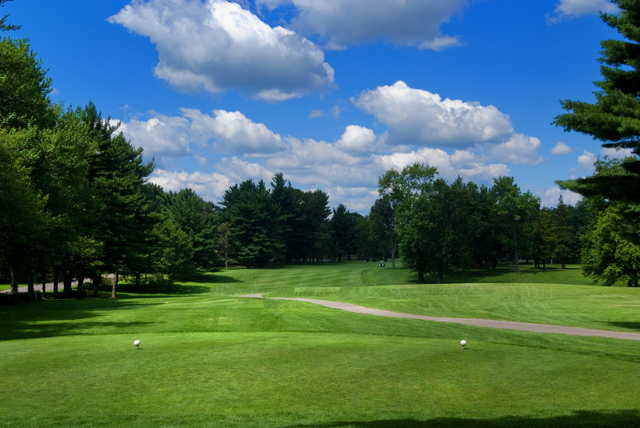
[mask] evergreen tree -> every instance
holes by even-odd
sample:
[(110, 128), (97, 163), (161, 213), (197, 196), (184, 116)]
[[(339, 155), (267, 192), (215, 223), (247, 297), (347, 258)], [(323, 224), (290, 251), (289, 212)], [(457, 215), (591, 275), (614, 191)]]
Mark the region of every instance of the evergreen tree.
[[(592, 136), (596, 139), (605, 142), (604, 147), (620, 149), (631, 149), (636, 156), (640, 154), (640, 0), (612, 0), (620, 9), (620, 14), (602, 14), (603, 21), (623, 35), (625, 40), (607, 40), (602, 42), (601, 72), (604, 79), (596, 83), (599, 89), (596, 93), (596, 102), (592, 104), (584, 102), (568, 100), (562, 101), (562, 106), (569, 112), (556, 117), (554, 123), (568, 130), (581, 132)], [(640, 202), (640, 160), (634, 157), (627, 160), (623, 167), (629, 174), (605, 176), (595, 176), (577, 180), (560, 182), (562, 186), (589, 197), (598, 196), (613, 200)]]
[(176, 193), (172, 192), (166, 195), (165, 215), (171, 219), (189, 237), (193, 251), (193, 264), (200, 269), (210, 269), (219, 264), (216, 251), (217, 229), (219, 221), (219, 215), (214, 204), (204, 200), (191, 189), (185, 189)]
[(46, 75), (46, 71), (41, 66), (39, 61), (26, 40), (0, 39), (0, 101), (0, 127), (17, 128), (22, 128), (32, 125), (48, 128), (52, 126), (55, 120), (55, 113), (49, 102), (48, 96), (51, 91), (51, 80)]
[(224, 219), (230, 224), (231, 234), (231, 257), (239, 263), (248, 266), (264, 266), (279, 260), (284, 249), (282, 243), (278, 241), (275, 228), (276, 222), (275, 209), (272, 203), (268, 189), (263, 181), (256, 184), (250, 179), (228, 189), (225, 193), (222, 204), (224, 208)]

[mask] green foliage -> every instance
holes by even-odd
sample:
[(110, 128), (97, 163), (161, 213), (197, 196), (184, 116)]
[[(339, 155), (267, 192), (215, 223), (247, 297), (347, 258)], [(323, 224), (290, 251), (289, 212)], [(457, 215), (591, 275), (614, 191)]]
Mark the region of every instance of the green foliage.
[[(9, 24), (7, 22), (8, 18), (8, 14), (4, 16), (0, 17), (0, 31), (14, 31), (20, 29), (21, 27), (17, 25)], [(13, 0), (0, 0), (0, 7), (2, 7), (7, 3)]]
[(165, 216), (173, 221), (190, 237), (193, 250), (193, 264), (200, 269), (211, 269), (220, 264), (216, 252), (216, 246), (217, 240), (216, 231), (219, 221), (219, 212), (213, 203), (204, 200), (191, 189), (185, 189), (175, 193), (171, 192), (165, 196)]
[(361, 217), (359, 214), (351, 212), (341, 203), (337, 208), (333, 210), (333, 214), (329, 223), (329, 227), (332, 245), (332, 256), (339, 262), (357, 253), (359, 240), (359, 220)]
[(49, 127), (53, 124), (54, 116), (48, 97), (51, 90), (51, 80), (46, 76), (46, 72), (41, 66), (35, 55), (30, 49), (29, 44), (24, 40), (14, 40), (6, 38), (0, 40), (0, 101), (0, 127), (21, 128), (33, 125), (44, 127)]
[(629, 286), (637, 287), (640, 274), (640, 205), (632, 204), (617, 203), (610, 206), (599, 214), (592, 229), (585, 236), (585, 245), (583, 251), (583, 261), (585, 265), (585, 271), (589, 276), (604, 281), (606, 285), (612, 285), (619, 281), (625, 281)]
[[(596, 102), (592, 104), (584, 102), (567, 100), (562, 101), (562, 107), (569, 112), (556, 117), (554, 123), (568, 130), (585, 133), (605, 142), (604, 146), (609, 148), (632, 149), (635, 155), (640, 155), (640, 63), (637, 56), (640, 51), (640, 3), (636, 0), (613, 0), (620, 10), (618, 15), (604, 14), (601, 19), (624, 36), (624, 40), (607, 40), (602, 42), (601, 72), (604, 80), (597, 83)], [(610, 176), (597, 176), (559, 183), (565, 187), (589, 197), (599, 196), (613, 200), (640, 202), (640, 161), (635, 157), (631, 157), (624, 165), (624, 169), (630, 173)]]
[(191, 235), (184, 231), (175, 220), (169, 218), (154, 226), (153, 233), (157, 248), (153, 257), (155, 264), (155, 270), (168, 275), (170, 279), (182, 279), (191, 277), (196, 273), (195, 256), (195, 252)]
[(249, 180), (238, 185), (234, 185), (225, 192), (222, 204), (225, 208), (224, 215), (226, 220), (230, 225), (232, 238), (231, 243), (233, 257), (241, 264), (251, 266), (263, 266), (281, 259), (283, 248), (282, 242), (277, 240), (276, 217), (276, 209), (270, 198), (270, 194), (262, 180), (257, 184)]
[(33, 256), (30, 250), (43, 244), (42, 240), (46, 233), (51, 221), (44, 210), (47, 200), (32, 185), (29, 179), (28, 171), (2, 141), (6, 135), (0, 134), (0, 181), (0, 206), (5, 208), (0, 210), (0, 235), (2, 239), (0, 246), (0, 260), (8, 264), (11, 270), (13, 292), (16, 293), (16, 276), (20, 267), (34, 263)]

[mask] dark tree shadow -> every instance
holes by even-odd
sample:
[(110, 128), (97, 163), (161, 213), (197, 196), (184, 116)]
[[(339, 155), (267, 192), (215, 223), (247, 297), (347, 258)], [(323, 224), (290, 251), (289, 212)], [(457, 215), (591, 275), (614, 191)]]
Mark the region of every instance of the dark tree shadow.
[(53, 300), (41, 302), (35, 302), (19, 305), (0, 307), (0, 340), (61, 336), (86, 334), (88, 331), (99, 328), (114, 328), (139, 327), (151, 324), (151, 322), (125, 322), (95, 321), (98, 314), (110, 309), (126, 310), (156, 305), (160, 303), (139, 303), (135, 301), (103, 299), (86, 299), (81, 301), (77, 300)]
[[(607, 324), (612, 326), (629, 329), (634, 330), (639, 330), (640, 332), (640, 322), (607, 322)], [(640, 422), (639, 425), (640, 427)]]
[[(161, 295), (169, 297), (179, 295), (203, 294), (210, 291), (209, 287), (197, 285), (173, 283), (157, 283), (155, 284), (144, 284), (140, 285), (130, 284), (125, 284), (119, 285), (117, 289), (118, 293), (121, 298), (149, 297), (148, 295)], [(136, 296), (130, 294), (143, 295), (145, 296)]]
[(400, 420), (356, 421), (342, 421), (320, 424), (294, 425), (285, 428), (333, 428), (342, 427), (365, 428), (477, 428), (481, 427), (496, 428), (516, 427), (539, 428), (566, 428), (587, 427), (591, 428), (614, 427), (640, 427), (640, 410), (620, 410), (618, 411), (575, 411), (572, 415), (550, 417), (546, 418), (508, 417), (489, 419), (439, 418), (427, 420), (404, 419)]
[(189, 279), (189, 282), (202, 283), (227, 284), (228, 283), (240, 283), (244, 282), (233, 277), (219, 273), (202, 273), (191, 279)]
[(39, 338), (68, 336), (85, 334), (86, 330), (98, 328), (115, 328), (119, 329), (133, 327), (140, 327), (149, 325), (154, 323), (148, 322), (82, 322), (76, 323), (70, 322), (48, 323), (44, 324), (29, 322), (18, 322), (13, 324), (12, 329), (3, 329), (0, 333), (0, 339), (5, 340)]

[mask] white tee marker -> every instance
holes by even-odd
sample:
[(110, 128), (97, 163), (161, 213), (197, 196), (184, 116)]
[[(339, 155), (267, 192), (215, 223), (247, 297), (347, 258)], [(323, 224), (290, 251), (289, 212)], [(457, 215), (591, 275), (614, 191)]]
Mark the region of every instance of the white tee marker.
[(133, 345), (138, 349), (139, 349), (141, 345), (141, 341), (137, 339), (133, 341)]

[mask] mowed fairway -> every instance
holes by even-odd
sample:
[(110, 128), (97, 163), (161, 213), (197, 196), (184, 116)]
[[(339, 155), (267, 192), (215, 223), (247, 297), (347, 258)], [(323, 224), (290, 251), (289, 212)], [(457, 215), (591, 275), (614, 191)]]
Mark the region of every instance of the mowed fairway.
[[(375, 264), (352, 263), (265, 270), (235, 270), (214, 274), (167, 289), (122, 293), (119, 300), (50, 301), (0, 309), (0, 426), (84, 426), (357, 427), (594, 426), (637, 426), (640, 415), (640, 342), (560, 335), (547, 335), (353, 314), (304, 303), (238, 298), (240, 294), (261, 293), (275, 297), (317, 297), (415, 313), (540, 322), (640, 332), (639, 290), (593, 286), (572, 271), (504, 274), (510, 281), (537, 275), (539, 284), (494, 283), (482, 283), (483, 277), (473, 284), (421, 285), (411, 283), (412, 276), (405, 269), (378, 269)], [(566, 278), (584, 285), (544, 284), (545, 275), (557, 283)], [(468, 350), (460, 350), (459, 339), (469, 340)], [(131, 346), (134, 339), (143, 340), (141, 350)]]

